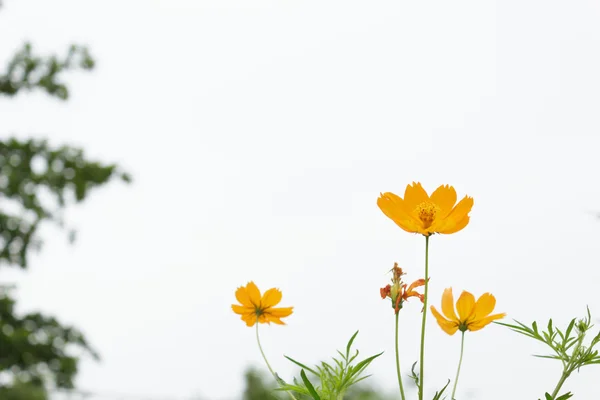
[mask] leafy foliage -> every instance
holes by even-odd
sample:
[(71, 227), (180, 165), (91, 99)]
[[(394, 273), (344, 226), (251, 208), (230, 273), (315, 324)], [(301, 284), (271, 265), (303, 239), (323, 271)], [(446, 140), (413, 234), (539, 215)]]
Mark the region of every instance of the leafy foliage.
[(586, 365), (600, 364), (600, 356), (598, 350), (593, 349), (600, 341), (600, 331), (596, 336), (592, 338), (588, 346), (584, 345), (584, 341), (588, 332), (593, 328), (591, 313), (588, 307), (586, 317), (577, 321), (577, 318), (572, 319), (566, 328), (562, 330), (554, 326), (552, 319), (549, 320), (546, 330), (540, 331), (535, 320), (530, 327), (516, 320), (516, 325), (504, 323), (496, 322), (497, 324), (509, 327), (513, 331), (536, 340), (545, 344), (553, 351), (553, 354), (543, 355), (535, 355), (536, 357), (559, 360), (562, 364), (563, 368), (563, 373), (559, 382), (553, 394), (545, 393), (545, 399), (554, 400), (564, 400), (573, 396), (570, 392), (558, 397), (558, 391), (566, 379), (575, 371)]
[(9, 96), (14, 96), (22, 90), (29, 90), (40, 88), (50, 95), (63, 100), (67, 99), (69, 94), (67, 86), (59, 80), (60, 74), (65, 71), (78, 68), (91, 71), (95, 63), (86, 47), (75, 45), (71, 45), (65, 57), (61, 59), (55, 56), (43, 57), (34, 55), (31, 43), (26, 43), (21, 50), (17, 52), (9, 63), (5, 73), (0, 76), (0, 93)]
[[(292, 362), (302, 368), (301, 373), (301, 383), (295, 377), (293, 385), (283, 382), (281, 386), (281, 390), (286, 390), (309, 396), (311, 398), (317, 400), (331, 400), (342, 399), (350, 387), (369, 377), (370, 375), (362, 376), (363, 373), (373, 360), (380, 356), (383, 352), (367, 358), (353, 365), (353, 363), (359, 355), (358, 349), (353, 355), (351, 352), (352, 345), (358, 333), (358, 330), (351, 338), (347, 344), (345, 353), (337, 351), (341, 358), (333, 358), (333, 365), (323, 361), (313, 369), (287, 356), (284, 356)], [(315, 377), (319, 379), (320, 385), (315, 387), (306, 374), (305, 370), (311, 373)]]
[(5, 400), (47, 400), (48, 398), (46, 390), (42, 387), (30, 383), (16, 382), (15, 384), (8, 386), (0, 387), (0, 399)]
[[(52, 147), (44, 140), (33, 139), (27, 140), (1, 139), (0, 147), (0, 265), (18, 266), (24, 269), (29, 265), (28, 254), (34, 249), (39, 249), (43, 241), (37, 237), (38, 227), (45, 221), (57, 223), (63, 228), (62, 211), (72, 202), (81, 202), (86, 198), (92, 188), (104, 185), (116, 177), (129, 182), (129, 176), (119, 171), (116, 165), (87, 160), (82, 150), (70, 146)], [(72, 327), (62, 325), (54, 318), (37, 313), (31, 313), (20, 316), (15, 311), (15, 301), (9, 292), (0, 288), (0, 372), (3, 378), (0, 388), (0, 400), (47, 400), (45, 385), (71, 389), (76, 374), (79, 357), (85, 353), (97, 359), (96, 354), (79, 331)], [(10, 98), (23, 91), (38, 89), (55, 98), (66, 100), (69, 95), (68, 88), (61, 78), (64, 72), (77, 69), (89, 70), (93, 68), (94, 61), (85, 47), (72, 45), (64, 57), (51, 56), (43, 57), (34, 54), (31, 44), (27, 43), (14, 56), (0, 76), (0, 94)]]
[(46, 141), (32, 139), (24, 141), (12, 139), (0, 142), (0, 194), (6, 199), (11, 200), (18, 212), (9, 213), (4, 210), (0, 212), (0, 265), (17, 265), (24, 269), (27, 265), (27, 256), (31, 245), (39, 249), (41, 242), (34, 236), (41, 221), (50, 220), (62, 224), (62, 219), (59, 211), (66, 206), (68, 197), (77, 202), (83, 201), (92, 188), (105, 184), (112, 178), (117, 176), (126, 181), (130, 180), (129, 176), (118, 171), (116, 165), (106, 165), (86, 159), (82, 150), (66, 146), (51, 148)]

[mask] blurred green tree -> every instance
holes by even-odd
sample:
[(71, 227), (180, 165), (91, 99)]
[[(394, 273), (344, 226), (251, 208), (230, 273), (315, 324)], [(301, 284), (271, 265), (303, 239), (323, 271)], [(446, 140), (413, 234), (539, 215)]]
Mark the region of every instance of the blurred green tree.
[[(41, 249), (42, 241), (37, 234), (41, 224), (49, 222), (64, 228), (62, 215), (67, 205), (84, 201), (92, 189), (117, 178), (129, 183), (130, 177), (119, 170), (117, 166), (87, 159), (81, 149), (68, 146), (52, 147), (43, 139), (26, 139), (9, 138), (0, 140), (0, 267), (12, 266), (27, 269), (29, 252)], [(97, 354), (77, 329), (62, 324), (54, 318), (37, 313), (18, 315), (15, 310), (15, 301), (11, 288), (0, 286), (0, 376), (9, 378), (0, 381), (0, 400), (45, 400), (47, 387), (72, 388), (80, 356), (86, 354), (97, 359)], [(64, 101), (70, 96), (67, 87), (62, 80), (65, 71), (76, 69), (91, 70), (95, 62), (85, 47), (72, 45), (64, 57), (35, 55), (31, 44), (27, 43), (10, 60), (4, 72), (0, 72), (0, 100), (11, 98), (27, 91), (40, 90), (57, 99)], [(69, 239), (74, 240), (74, 231), (70, 230)]]

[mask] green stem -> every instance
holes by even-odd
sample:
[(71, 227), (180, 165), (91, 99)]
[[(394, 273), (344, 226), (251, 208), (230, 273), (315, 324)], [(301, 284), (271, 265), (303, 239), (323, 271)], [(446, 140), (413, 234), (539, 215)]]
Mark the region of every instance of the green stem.
[(401, 374), (399, 357), (398, 336), (399, 327), (398, 326), (399, 312), (396, 312), (395, 317), (395, 343), (396, 361), (397, 375), (398, 381), (401, 397), (402, 400), (405, 400), (405, 395), (403, 387), (402, 379)]
[(454, 383), (453, 391), (452, 392), (451, 399), (449, 400), (454, 400), (455, 398), (455, 394), (459, 377), (463, 358), (464, 344), (465, 333), (466, 332), (462, 331), (461, 343), (460, 356), (456, 375)]
[(552, 399), (555, 399), (559, 392), (562, 386), (566, 380), (568, 378), (569, 374), (566, 369), (565, 369), (562, 374), (560, 379), (551, 396)]
[(424, 294), (422, 320), (421, 332), (420, 353), (420, 363), (419, 386), (419, 400), (423, 400), (424, 392), (424, 359), (425, 337), (425, 332), (427, 311), (428, 291), (428, 282), (429, 278), (428, 269), (429, 236), (426, 236), (425, 255), (425, 277)]
[[(256, 338), (259, 349), (264, 360), (270, 372), (273, 376), (278, 385), (280, 386), (280, 383), (278, 378), (276, 374), (271, 367), (263, 351), (259, 337), (258, 328), (259, 324), (257, 321), (256, 326)], [(291, 397), (292, 399), (297, 400), (291, 392), (287, 391), (287, 392)]]

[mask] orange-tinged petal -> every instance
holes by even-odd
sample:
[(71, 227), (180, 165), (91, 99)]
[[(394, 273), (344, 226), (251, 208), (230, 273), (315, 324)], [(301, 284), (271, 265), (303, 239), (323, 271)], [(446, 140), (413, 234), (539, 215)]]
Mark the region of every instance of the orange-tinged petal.
[(406, 208), (412, 213), (420, 203), (425, 202), (430, 200), (428, 195), (419, 182), (413, 182), (412, 185), (407, 185), (405, 192), (404, 200)]
[(251, 303), (256, 307), (261, 307), (261, 296), (260, 291), (256, 285), (252, 281), (248, 283), (246, 287), (246, 291)]
[(437, 218), (443, 219), (449, 214), (456, 203), (457, 199), (457, 195), (455, 190), (452, 186), (448, 185), (441, 185), (432, 193), (431, 197), (431, 201), (437, 205), (441, 209)]
[(475, 299), (473, 295), (467, 291), (463, 291), (461, 295), (457, 301), (456, 306), (460, 322), (465, 322), (469, 320), (472, 316), (474, 311), (475, 305)]
[(404, 230), (411, 233), (418, 232), (419, 227), (416, 221), (406, 210), (403, 200), (394, 194), (388, 192), (383, 194), (377, 199), (377, 203), (382, 212)]
[(253, 308), (237, 305), (231, 305), (232, 309), (234, 312), (234, 313), (242, 315), (244, 314), (251, 313), (255, 313), (255, 308), (251, 307)]
[(281, 291), (275, 288), (274, 288), (267, 290), (262, 297), (261, 306), (263, 308), (267, 308), (272, 307), (276, 305), (281, 301), (282, 295)]
[(459, 320), (455, 312), (454, 305), (454, 300), (452, 290), (452, 288), (448, 288), (444, 290), (442, 297), (442, 311), (445, 316), (450, 320), (458, 322)]
[(476, 331), (481, 329), (489, 324), (493, 321), (495, 320), (504, 318), (506, 315), (506, 313), (499, 313), (501, 314), (497, 314), (491, 315), (480, 320), (468, 324), (468, 330), (472, 331)]
[(248, 295), (246, 287), (240, 287), (236, 290), (235, 294), (236, 298), (239, 302), (241, 304), (244, 306), (249, 307), (254, 307)]
[(485, 293), (479, 297), (477, 301), (475, 306), (474, 317), (474, 322), (483, 318), (489, 315), (494, 310), (496, 303), (496, 299), (491, 293)]
[(407, 292), (409, 293), (413, 292), (413, 288), (414, 289), (417, 287), (424, 286), (425, 284), (425, 279), (419, 279), (415, 281), (408, 287)]
[(434, 306), (431, 306), (430, 309), (436, 320), (438, 324), (442, 329), (445, 332), (449, 335), (453, 335), (458, 329), (458, 323), (453, 321), (449, 321), (444, 318), (435, 308)]
[(286, 317), (292, 314), (293, 310), (293, 307), (283, 307), (279, 308), (271, 308), (266, 311), (269, 314), (275, 317), (280, 318)]
[(261, 323), (269, 323), (269, 320), (268, 320), (266, 315), (264, 313), (260, 315), (258, 315), (258, 322)]

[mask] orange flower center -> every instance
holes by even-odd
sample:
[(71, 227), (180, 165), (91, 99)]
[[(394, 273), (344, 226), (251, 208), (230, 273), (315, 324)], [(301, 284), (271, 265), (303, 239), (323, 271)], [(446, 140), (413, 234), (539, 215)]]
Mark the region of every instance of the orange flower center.
[(432, 224), (436, 217), (436, 214), (440, 211), (440, 207), (433, 203), (428, 201), (420, 203), (416, 208), (415, 212), (420, 220), (423, 222), (424, 228), (429, 228)]

